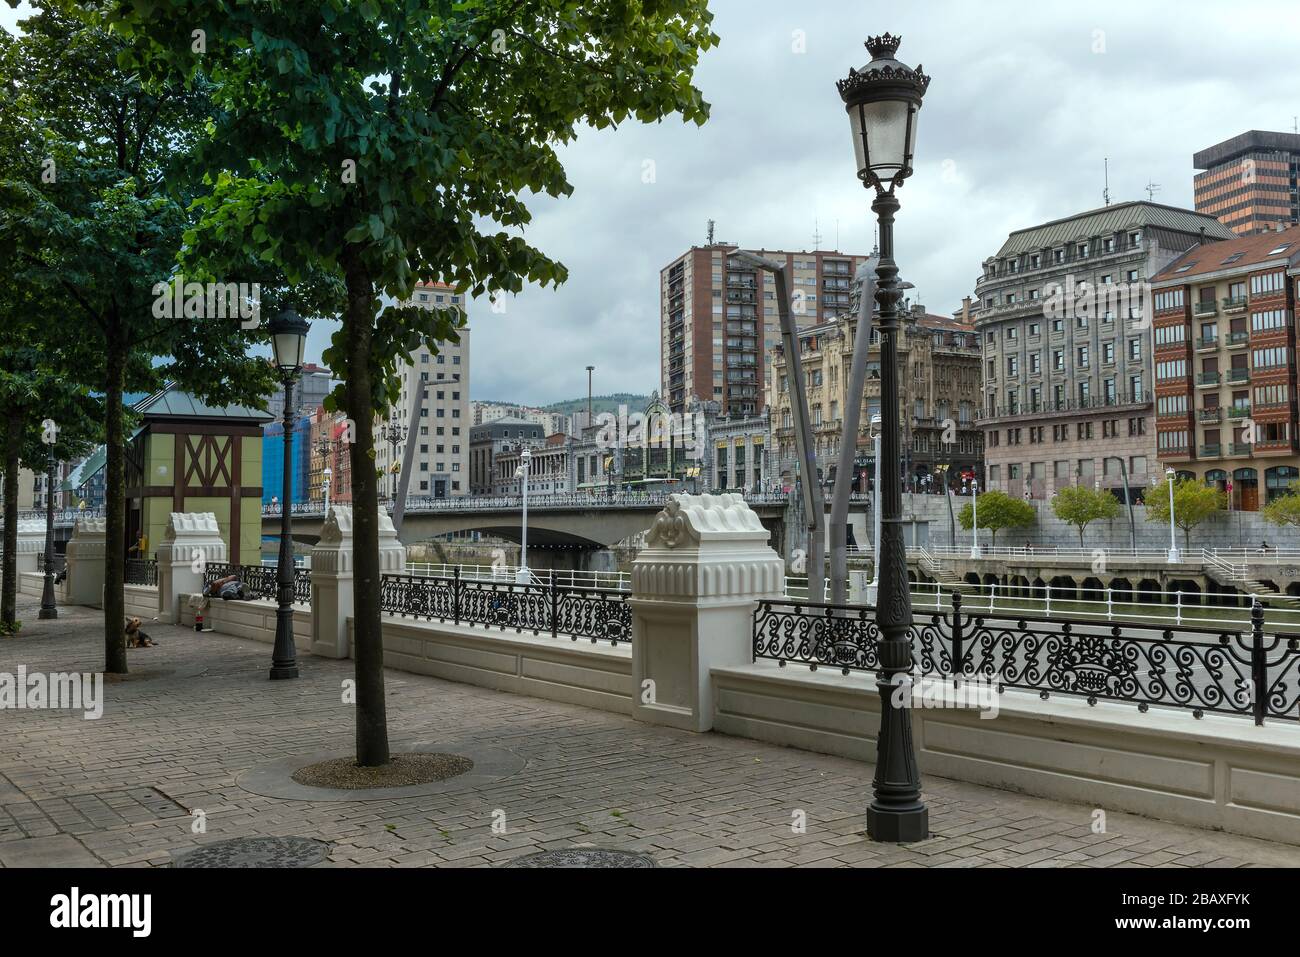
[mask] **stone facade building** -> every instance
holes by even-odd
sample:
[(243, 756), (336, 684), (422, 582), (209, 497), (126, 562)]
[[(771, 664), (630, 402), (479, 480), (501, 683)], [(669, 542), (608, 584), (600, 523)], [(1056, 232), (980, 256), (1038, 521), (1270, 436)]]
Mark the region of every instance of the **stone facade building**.
[(979, 415), (987, 474), (985, 487), (1031, 498), (1050, 498), (1060, 487), (1081, 483), (1121, 490), (1126, 472), (1130, 487), (1145, 483), (1155, 455), (1150, 316), (1143, 312), (1151, 277), (1183, 252), (1205, 241), (1232, 238), (1231, 231), (1209, 215), (1148, 202), (1124, 202), (1011, 233), (996, 255), (985, 261), (973, 314), (983, 350), (984, 399)]
[(493, 495), (496, 474), (495, 463), (497, 456), (508, 451), (516, 451), (526, 445), (530, 448), (544, 442), (546, 434), (542, 425), (509, 417), (501, 417), (470, 428), (470, 456), (469, 471), (470, 495)]
[[(417, 442), (408, 489), (408, 496), (442, 498), (469, 494), (470, 407), (469, 403), (470, 331), (467, 326), (458, 330), (459, 342), (438, 342), (436, 350), (421, 344), (397, 370), (402, 382), (398, 402), (390, 409), (386, 421), (407, 428), (406, 441), (394, 447), (382, 439), (379, 430), (385, 422), (375, 419), (376, 466), (388, 475), (402, 464), (406, 443)], [(446, 284), (418, 283), (411, 298), (402, 305), (415, 305), (429, 309), (463, 309), (463, 297)], [(417, 386), (424, 391), (423, 401), (416, 404), (419, 398)]]
[[(957, 319), (927, 313), (922, 305), (910, 306), (901, 321), (899, 419), (903, 429), (901, 469), (905, 488), (921, 491), (960, 485), (962, 475), (978, 474), (981, 457), (981, 436), (975, 420), (980, 398), (980, 353), (974, 329)], [(849, 308), (824, 323), (800, 330), (798, 336), (819, 478), (829, 485), (835, 481), (857, 321), (855, 309)], [(791, 487), (799, 472), (784, 348), (774, 347), (768, 398), (773, 436), (771, 474), (784, 487)], [(872, 416), (881, 413), (878, 333), (873, 329), (854, 460), (854, 490), (866, 491), (874, 479), (874, 446), (869, 432)]]
[(1300, 477), (1300, 422), (1297, 418), (1296, 338), (1300, 312), (1300, 227), (1194, 248), (1161, 271), (1153, 280), (1157, 449), (1161, 465), (1230, 491), (1233, 510), (1250, 511), (1287, 490), (1291, 481)]

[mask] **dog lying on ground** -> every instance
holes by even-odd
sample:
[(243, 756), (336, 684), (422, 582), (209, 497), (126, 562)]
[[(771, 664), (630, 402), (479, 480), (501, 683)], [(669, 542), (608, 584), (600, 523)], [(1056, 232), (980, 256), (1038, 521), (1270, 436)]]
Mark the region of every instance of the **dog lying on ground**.
[(125, 631), (127, 648), (144, 648), (157, 646), (155, 642), (140, 628), (141, 622), (138, 617), (133, 617), (126, 620)]

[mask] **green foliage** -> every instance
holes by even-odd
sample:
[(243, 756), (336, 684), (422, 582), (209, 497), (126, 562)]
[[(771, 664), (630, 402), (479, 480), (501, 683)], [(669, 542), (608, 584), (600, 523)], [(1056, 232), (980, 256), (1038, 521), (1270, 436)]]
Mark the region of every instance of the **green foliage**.
[(1110, 491), (1090, 488), (1086, 486), (1068, 486), (1058, 490), (1051, 503), (1054, 514), (1063, 521), (1077, 528), (1081, 546), (1083, 546), (1086, 527), (1093, 521), (1113, 519), (1121, 513), (1120, 503)]
[(1271, 523), (1281, 526), (1300, 526), (1300, 480), (1293, 480), (1289, 485), (1288, 492), (1265, 504), (1261, 510), (1263, 517)]
[[(377, 317), (380, 293), (405, 301), (417, 280), (445, 281), (470, 295), (517, 293), (525, 282), (559, 283), (567, 272), (521, 236), (532, 216), (520, 197), (523, 192), (562, 196), (572, 192), (556, 150), (585, 126), (601, 129), (632, 118), (651, 123), (675, 112), (702, 124), (708, 107), (690, 81), (699, 53), (717, 43), (704, 0), (583, 0), (471, 0), (454, 4), (429, 0), (328, 0), (311, 4), (251, 4), (222, 0), (119, 0), (103, 4), (103, 18), (132, 43), (120, 59), (149, 83), (207, 72), (219, 110), (199, 152), (198, 165), (213, 177), (212, 193), (200, 201), (204, 218), (241, 237), (248, 253), (277, 264), (294, 283), (319, 264), (349, 278), (349, 308), (373, 325), (366, 346), (373, 412), (382, 412), (396, 398), (395, 363), (421, 343), (453, 339), (465, 318), (460, 312), (390, 307)], [(351, 375), (346, 330), (341, 330), (324, 359), (342, 377)], [(203, 52), (196, 52), (195, 30), (203, 31)], [(348, 409), (361, 422), (368, 410)]]
[[(1037, 520), (1037, 515), (1032, 505), (1020, 499), (1012, 497), (1001, 491), (984, 492), (978, 496), (978, 528), (991, 530), (992, 540), (995, 545), (997, 531), (1007, 528), (1026, 527), (1034, 524)], [(958, 514), (958, 522), (964, 530), (972, 530), (974, 509), (971, 502), (967, 502)]]
[[(1174, 524), (1184, 532), (1185, 546), (1190, 547), (1190, 530), (1227, 509), (1227, 496), (1225, 492), (1193, 478), (1181, 478), (1174, 483)], [(1150, 489), (1145, 496), (1146, 516), (1147, 521), (1169, 524), (1169, 496), (1167, 487), (1162, 485)]]
[[(559, 284), (567, 271), (521, 235), (532, 218), (522, 194), (568, 195), (572, 190), (557, 153), (583, 126), (602, 129), (630, 118), (649, 123), (673, 114), (702, 124), (709, 109), (691, 80), (700, 52), (716, 44), (705, 0), (319, 0), (313, 3), (249, 3), (236, 0), (105, 0), (94, 7), (128, 44), (118, 59), (150, 89), (207, 79), (215, 109), (193, 158), (211, 189), (196, 202), (202, 221), (186, 241), (227, 244), (239, 256), (272, 264), (294, 286), (320, 271), (345, 285), (341, 324), (323, 358), (343, 383), (327, 403), (366, 425), (398, 399), (397, 363), (421, 345), (455, 340), (465, 323), (464, 310), (392, 305), (380, 311), (381, 297), (406, 302), (418, 281), (443, 281), (468, 296), (517, 294), (526, 283)], [(377, 486), (371, 430), (361, 426), (349, 452), (353, 476), (358, 759), (363, 766), (388, 762), (378, 586)]]

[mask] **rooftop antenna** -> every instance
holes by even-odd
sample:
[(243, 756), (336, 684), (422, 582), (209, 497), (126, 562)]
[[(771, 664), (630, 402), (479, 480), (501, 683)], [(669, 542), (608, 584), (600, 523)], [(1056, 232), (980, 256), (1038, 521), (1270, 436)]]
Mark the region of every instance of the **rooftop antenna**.
[(813, 235), (814, 243), (814, 250), (817, 250), (821, 248), (822, 236), (819, 229), (819, 222), (817, 218), (815, 218), (814, 231)]
[(710, 246), (714, 245), (714, 232), (715, 222), (712, 218), (707, 221), (707, 244)]
[(1104, 158), (1105, 182), (1105, 186), (1103, 192), (1104, 205), (1109, 207), (1110, 203), (1108, 167), (1108, 157)]
[(836, 236), (835, 249), (838, 250), (839, 246), (839, 221), (837, 217), (836, 221)]
[(1161, 190), (1161, 185), (1153, 182), (1149, 181), (1145, 188), (1149, 196), (1149, 201), (1154, 201), (1154, 194)]

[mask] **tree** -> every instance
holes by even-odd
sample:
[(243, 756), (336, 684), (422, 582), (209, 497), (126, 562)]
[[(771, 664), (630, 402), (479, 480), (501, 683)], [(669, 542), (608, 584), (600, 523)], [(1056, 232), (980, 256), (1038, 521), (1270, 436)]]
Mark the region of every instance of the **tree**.
[[(1227, 509), (1227, 496), (1225, 492), (1192, 478), (1181, 478), (1174, 483), (1174, 524), (1184, 532), (1185, 547), (1190, 547), (1190, 530)], [(1169, 524), (1169, 498), (1167, 489), (1153, 489), (1146, 497), (1146, 517), (1148, 521)]]
[[(978, 496), (978, 512), (979, 528), (991, 530), (993, 544), (996, 545), (996, 535), (999, 530), (1006, 528), (1024, 527), (1032, 525), (1037, 521), (1037, 514), (1032, 505), (1020, 499), (1012, 497), (1001, 491), (989, 491)], [(972, 530), (973, 511), (972, 503), (967, 502), (958, 515), (958, 520), (963, 530)]]
[(1300, 526), (1300, 480), (1292, 480), (1286, 493), (1265, 504), (1261, 511), (1264, 518), (1271, 523), (1281, 526)]
[(379, 600), (378, 495), (371, 424), (397, 397), (396, 363), (420, 345), (453, 339), (466, 320), (460, 309), (432, 312), (414, 306), (379, 308), (382, 293), (404, 302), (419, 280), (446, 282), (468, 295), (517, 293), (526, 282), (559, 284), (567, 271), (520, 235), (532, 217), (520, 193), (568, 194), (572, 191), (556, 150), (585, 126), (601, 129), (631, 118), (648, 123), (675, 114), (702, 124), (709, 109), (691, 79), (700, 52), (716, 44), (705, 0), (321, 0), (317, 3), (250, 4), (228, 0), (112, 0), (105, 18), (133, 44), (126, 59), (148, 80), (162, 82), (207, 71), (219, 109), (201, 157), (216, 186), (202, 206), (205, 219), (296, 280), (315, 264), (336, 272), (347, 286), (342, 326), (323, 357), (343, 382), (330, 400), (357, 425), (350, 449), (354, 507), (357, 760), (363, 767), (388, 763)]
[(127, 672), (124, 637), (125, 507), (124, 470), (126, 414), (122, 397), (127, 390), (151, 391), (171, 379), (216, 405), (236, 401), (259, 403), (274, 385), (266, 363), (248, 358), (248, 346), (265, 334), (241, 327), (240, 319), (216, 320), (206, 314), (158, 315), (156, 287), (173, 279), (190, 208), (202, 185), (184, 162), (212, 115), (203, 78), (145, 89), (137, 75), (118, 67), (124, 41), (79, 18), (95, 16), (102, 3), (53, 0), (21, 24), (24, 34), (1, 49), (0, 143), (16, 143), (20, 161), (0, 172), (0, 248), (13, 251), (13, 281), (27, 290), (26, 299), (42, 306), (40, 336), (47, 358), (72, 382), (82, 383), (101, 397), (106, 449), (105, 671)]
[(1067, 486), (1058, 490), (1052, 501), (1052, 508), (1055, 515), (1063, 521), (1076, 527), (1079, 535), (1080, 546), (1084, 546), (1084, 534), (1087, 526), (1093, 521), (1115, 519), (1121, 512), (1120, 504), (1113, 494), (1108, 491), (1081, 486)]
[[(23, 342), (32, 333), (22, 330), (22, 318), (11, 315), (11, 303), (0, 304), (8, 342), (0, 343), (0, 426), (3, 438), (3, 453), (0, 464), (4, 478), (3, 516), (4, 520), (3, 583), (0, 587), (0, 635), (17, 632), (16, 608), (17, 586), (16, 556), (18, 509), (18, 473), (23, 465), (37, 472), (46, 471), (49, 447), (45, 443), (51, 437), (56, 461), (66, 461), (84, 453), (98, 436), (99, 405), (85, 388), (70, 387), (64, 376), (43, 361), (41, 349)], [(53, 427), (47, 436), (46, 422)]]

